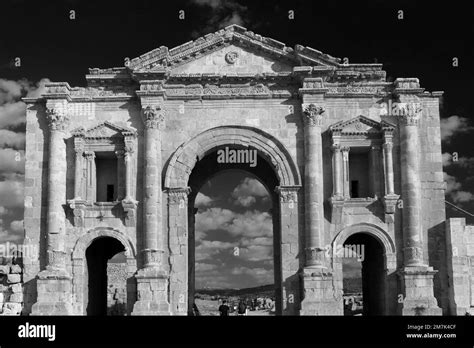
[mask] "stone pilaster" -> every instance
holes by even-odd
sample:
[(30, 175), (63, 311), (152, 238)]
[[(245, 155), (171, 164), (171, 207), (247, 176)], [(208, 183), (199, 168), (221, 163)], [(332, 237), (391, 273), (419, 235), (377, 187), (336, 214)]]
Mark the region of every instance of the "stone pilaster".
[(333, 152), (333, 197), (339, 199), (343, 197), (343, 172), (342, 167), (343, 165), (342, 160), (342, 156), (341, 147), (338, 143), (332, 146)]
[(62, 206), (64, 203), (66, 167), (66, 153), (64, 145), (64, 132), (68, 126), (69, 120), (64, 110), (48, 108), (47, 112), (50, 134), (49, 141), (48, 174), (47, 239), (47, 256), (46, 269), (38, 273), (37, 286), (38, 301), (32, 306), (32, 315), (62, 315), (73, 314), (71, 292), (72, 288), (71, 277), (66, 269), (65, 232), (65, 214)]
[(341, 148), (343, 160), (343, 194), (345, 199), (350, 199), (350, 190), (349, 169), (349, 155), (350, 147), (345, 146)]
[(91, 151), (85, 151), (84, 155), (86, 159), (86, 171), (87, 175), (86, 180), (86, 200), (89, 202), (96, 202), (96, 175), (95, 156), (95, 152)]
[(416, 96), (408, 95), (413, 87), (419, 87), (417, 83), (413, 86), (413, 80), (408, 85), (401, 79), (396, 79), (395, 84), (400, 93), (400, 100), (407, 105), (400, 121), (401, 170), (403, 213), (404, 267), (399, 273), (405, 298), (401, 310), (402, 315), (440, 315), (442, 311), (437, 305), (433, 290), (433, 277), (437, 272), (425, 262), (423, 256), (421, 195), (420, 170), (420, 164), (419, 126), (422, 109)]
[(133, 155), (135, 151), (135, 148), (132, 143), (126, 142), (123, 153), (124, 173), (125, 174), (123, 179), (124, 183), (125, 198), (121, 202), (123, 208), (125, 213), (125, 225), (128, 227), (132, 227), (136, 225), (136, 210), (138, 201), (136, 201), (132, 192), (132, 173)]
[(136, 275), (137, 281), (137, 301), (134, 306), (132, 315), (170, 315), (170, 306), (168, 298), (168, 275), (163, 266), (164, 243), (163, 239), (161, 173), (161, 133), (160, 126), (164, 120), (163, 110), (159, 107), (146, 106), (141, 110), (145, 127), (144, 132), (145, 143), (144, 170), (144, 197), (143, 212), (144, 216), (143, 227), (143, 248), (141, 252), (143, 265)]
[(384, 166), (385, 190), (385, 195), (383, 200), (384, 204), (385, 216), (385, 223), (394, 223), (394, 216), (397, 202), (399, 198), (399, 195), (395, 194), (394, 185), (394, 181), (393, 158), (392, 153), (393, 145), (391, 139), (386, 138), (383, 147), (383, 162)]
[[(194, 253), (194, 245), (188, 246), (188, 240), (194, 244), (194, 236), (188, 236), (188, 215), (189, 211), (188, 204), (188, 196), (191, 191), (189, 187), (181, 187), (177, 188), (168, 188), (169, 239), (170, 259), (170, 301), (172, 314), (177, 315), (186, 315), (192, 308), (194, 291), (194, 278), (191, 276), (191, 283), (188, 284), (188, 271), (194, 270), (194, 264), (188, 264), (188, 250)], [(192, 218), (195, 218), (193, 213)]]
[(280, 257), (281, 261), (281, 278), (279, 274), (275, 279), (281, 279), (276, 286), (276, 310), (284, 315), (298, 315), (300, 299), (300, 284), (298, 274), (299, 266), (298, 255), (299, 251), (298, 222), (298, 218), (300, 214), (298, 194), (301, 189), (299, 186), (278, 186), (275, 190), (279, 197), (279, 203), (280, 219), (279, 224), (281, 228), (281, 253)]
[(81, 146), (76, 146), (75, 149), (75, 167), (74, 190), (74, 200), (81, 200), (82, 198), (82, 189), (83, 167), (83, 161), (84, 147), (83, 145)]

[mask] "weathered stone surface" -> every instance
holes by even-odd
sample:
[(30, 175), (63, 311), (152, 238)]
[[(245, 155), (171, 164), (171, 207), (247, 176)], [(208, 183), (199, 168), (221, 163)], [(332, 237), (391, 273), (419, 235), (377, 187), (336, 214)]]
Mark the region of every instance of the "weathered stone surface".
[[(368, 234), (382, 251), (382, 258), (376, 262), (387, 266), (386, 274), (394, 275), (398, 267), (421, 266), (433, 267), (438, 272), (432, 280), (421, 268), (398, 280), (392, 276), (381, 279), (390, 299), (396, 299), (400, 290), (408, 296), (403, 314), (413, 314), (418, 302), (429, 305), (423, 314), (439, 313), (433, 300), (437, 299), (445, 314), (457, 306), (456, 313), (466, 312), (473, 304), (469, 294), (472, 275), (466, 267), (474, 249), (469, 228), (454, 220), (446, 232), (442, 227), (445, 219), (438, 93), (423, 93), (417, 78), (399, 79), (389, 82), (380, 64), (344, 64), (338, 59), (299, 44), (294, 49), (235, 25), (172, 49), (163, 46), (132, 60), (127, 68), (91, 69), (87, 88), (71, 87), (66, 82), (47, 83), (44, 97), (47, 102), (27, 98), (25, 213), (26, 238), (42, 253), (26, 261), (24, 270), (10, 263), (0, 267), (2, 282), (15, 301), (22, 299), (21, 276), (30, 281), (37, 278), (37, 287), (25, 289), (25, 308), (34, 314), (86, 314), (84, 291), (88, 284), (86, 251), (97, 239), (110, 238), (119, 242), (125, 250), (126, 263), (110, 274), (108, 293), (109, 307), (114, 306), (114, 313), (143, 315), (182, 314), (192, 302), (186, 290), (194, 287), (188, 268), (195, 263), (193, 226), (189, 226), (188, 203), (190, 175), (200, 160), (217, 149), (225, 146), (256, 149), (272, 170), (276, 180), (261, 178), (273, 190), (278, 181), (276, 205), (273, 209), (276, 238), (274, 254), (279, 261), (274, 270), (282, 284), (277, 284), (276, 301), (277, 312), (287, 315), (342, 315), (343, 265), (326, 251), (357, 235)], [(117, 160), (116, 177), (116, 202), (98, 202), (97, 192), (102, 186), (100, 163), (102, 157)], [(393, 95), (401, 104), (397, 108), (381, 107)], [(383, 314), (397, 314), (398, 304), (391, 300)], [(8, 313), (18, 313), (18, 303), (9, 303)], [(288, 293), (296, 294), (294, 304), (287, 303)], [(414, 112), (409, 115), (391, 114), (392, 110)], [(39, 264), (47, 266), (47, 270), (39, 270)], [(67, 197), (69, 209), (63, 208)]]
[(11, 266), (11, 268), (10, 273), (17, 274), (18, 274), (22, 273), (22, 270), (20, 265), (15, 265), (17, 264)]
[(7, 279), (7, 283), (13, 284), (16, 283), (20, 283), (21, 281), (21, 275), (19, 274), (8, 274)]

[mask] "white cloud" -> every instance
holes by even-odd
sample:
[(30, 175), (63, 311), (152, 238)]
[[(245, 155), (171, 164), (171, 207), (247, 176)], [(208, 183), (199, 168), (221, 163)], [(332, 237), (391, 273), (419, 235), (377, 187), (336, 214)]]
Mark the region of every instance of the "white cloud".
[(233, 201), (234, 205), (239, 205), (245, 207), (249, 207), (256, 203), (256, 198), (268, 199), (269, 195), (265, 187), (256, 179), (247, 177), (239, 183), (238, 187), (235, 187), (231, 194)]
[(455, 177), (444, 172), (444, 178), (447, 184), (446, 194), (451, 198), (454, 203), (460, 203), (469, 202), (474, 200), (474, 195), (469, 192), (461, 190), (462, 186), (456, 179)]
[(24, 173), (25, 166), (24, 157), (24, 151), (19, 149), (19, 151), (9, 148), (0, 149), (0, 173)]
[(21, 102), (17, 102), (15, 103), (11, 103), (0, 105), (0, 128), (3, 128), (13, 126), (17, 126), (26, 122), (26, 107), (25, 103)]
[(457, 133), (464, 132), (468, 131), (472, 127), (468, 127), (468, 119), (454, 115), (449, 117), (445, 119), (441, 119), (440, 128), (441, 126), (441, 138), (445, 141), (449, 141), (452, 136)]
[(261, 212), (256, 210), (252, 211), (247, 211), (243, 214), (220, 208), (215, 207), (205, 210), (207, 211), (196, 213), (196, 234), (214, 230), (222, 230), (226, 231), (235, 237), (245, 237), (249, 238), (266, 237), (271, 237), (273, 233), (272, 230), (272, 219), (270, 214), (266, 212)]
[(225, 250), (230, 250), (236, 246), (233, 243), (217, 241), (203, 240), (196, 246), (195, 253), (195, 260), (197, 261), (212, 260), (214, 256)]
[(3, 148), (10, 147), (8, 148), (23, 149), (25, 148), (25, 133), (18, 133), (8, 130), (4, 129), (0, 129), (0, 149)]
[(0, 79), (0, 104), (10, 103), (15, 100), (20, 98), (22, 94), (22, 89), (23, 89), (21, 84), (15, 81), (10, 80)]
[(210, 206), (214, 201), (214, 199), (199, 192), (196, 197), (195, 202), (195, 207), (199, 208), (206, 207)]
[(443, 166), (447, 166), (451, 165), (452, 155), (448, 153), (443, 153), (442, 156), (442, 160)]
[(10, 229), (11, 229), (13, 233), (21, 233), (24, 231), (23, 220), (19, 221), (20, 220), (15, 220), (10, 223)]
[(210, 271), (215, 270), (217, 269), (217, 265), (214, 264), (204, 263), (197, 262), (195, 266), (195, 271), (198, 273), (207, 273)]
[(23, 195), (24, 193), (23, 182), (8, 180), (0, 181), (0, 206), (7, 208), (16, 208), (23, 207)]

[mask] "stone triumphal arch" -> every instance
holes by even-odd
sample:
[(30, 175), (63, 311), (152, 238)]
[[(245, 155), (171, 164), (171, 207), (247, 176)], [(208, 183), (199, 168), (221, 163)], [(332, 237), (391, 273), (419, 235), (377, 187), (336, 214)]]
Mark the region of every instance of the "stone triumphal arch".
[(352, 243), (364, 244), (369, 251), (362, 269), (378, 275), (363, 286), (368, 289), (378, 289), (368, 314), (447, 314), (455, 312), (454, 293), (448, 291), (449, 256), (446, 249), (444, 193), (440, 138), (439, 101), (442, 92), (426, 92), (415, 78), (400, 78), (390, 83), (381, 64), (343, 64), (340, 59), (302, 45), (292, 47), (234, 25), (172, 49), (162, 46), (128, 62), (124, 67), (88, 70), (87, 87), (72, 87), (66, 82), (50, 82), (40, 98), (26, 98), (27, 113), (25, 209), (26, 241), (39, 245), (39, 255), (24, 260), (25, 312), (35, 315), (74, 314), (94, 314), (89, 301), (102, 291), (89, 282), (100, 278), (89, 265), (95, 262), (103, 266), (109, 256), (121, 251), (124, 255), (127, 315), (186, 315), (193, 300), (194, 200), (204, 179), (222, 170), (243, 168), (231, 163), (217, 164), (216, 153), (221, 148), (257, 150), (258, 166), (244, 169), (260, 178), (272, 196), (277, 313), (285, 315), (343, 315), (343, 285), (342, 264), (333, 250)]

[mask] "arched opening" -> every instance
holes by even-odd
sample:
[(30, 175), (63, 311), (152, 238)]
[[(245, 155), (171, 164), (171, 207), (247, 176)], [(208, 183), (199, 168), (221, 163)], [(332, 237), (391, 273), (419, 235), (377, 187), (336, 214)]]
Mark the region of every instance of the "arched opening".
[(125, 315), (126, 311), (127, 295), (127, 273), (126, 262), (124, 254), (125, 248), (123, 244), (115, 238), (109, 237), (99, 237), (94, 240), (86, 250), (87, 272), (84, 283), (84, 300), (87, 315), (99, 316), (112, 315)]
[(271, 165), (256, 150), (233, 145), (232, 149), (255, 151), (255, 161), (251, 163), (235, 163), (219, 160), (219, 156), (225, 151), (225, 147), (217, 148), (198, 161), (191, 172), (188, 185), (191, 189), (188, 206), (188, 227), (189, 231), (188, 264), (188, 314), (194, 315), (193, 306), (196, 304), (201, 315), (218, 315), (218, 308), (224, 298), (232, 311), (240, 301), (244, 301), (248, 308), (249, 315), (272, 315), (281, 313), (281, 265), (280, 242), (278, 223), (278, 202), (275, 188), (278, 184), (278, 179)]
[(344, 303), (344, 315), (362, 315), (366, 316), (377, 315), (383, 315), (385, 312), (385, 297), (384, 246), (378, 239), (367, 233), (360, 232), (350, 235), (336, 252), (336, 257), (342, 258), (343, 283)]

